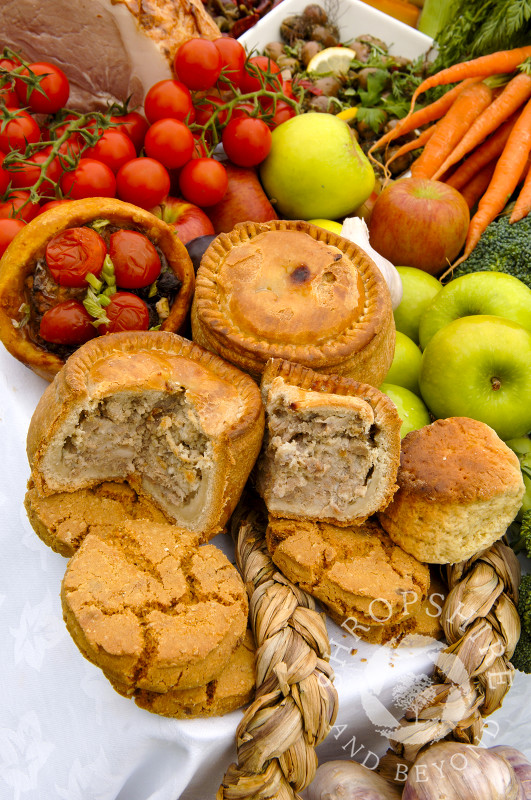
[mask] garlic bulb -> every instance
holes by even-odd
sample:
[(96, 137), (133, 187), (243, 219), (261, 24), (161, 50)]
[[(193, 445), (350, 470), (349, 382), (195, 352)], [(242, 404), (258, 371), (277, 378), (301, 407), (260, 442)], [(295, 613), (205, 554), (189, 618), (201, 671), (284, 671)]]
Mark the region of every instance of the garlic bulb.
[(503, 745), (499, 745), (489, 749), (490, 751), (500, 755), (508, 761), (514, 770), (523, 787), (526, 800), (531, 800), (531, 764), (520, 751), (511, 747)]
[(409, 771), (403, 794), (402, 800), (525, 800), (525, 796), (520, 782), (508, 761), (497, 753), (477, 746), (448, 741), (435, 744), (421, 753)]
[(341, 235), (359, 246), (375, 263), (380, 270), (390, 290), (392, 305), (393, 310), (397, 308), (402, 298), (402, 283), (398, 272), (393, 264), (378, 253), (371, 246), (369, 240), (369, 233), (368, 228), (364, 220), (358, 217), (352, 217), (344, 219)]
[(318, 768), (314, 780), (304, 793), (305, 800), (400, 800), (401, 794), (400, 789), (363, 765), (353, 761), (331, 761), (323, 764)]

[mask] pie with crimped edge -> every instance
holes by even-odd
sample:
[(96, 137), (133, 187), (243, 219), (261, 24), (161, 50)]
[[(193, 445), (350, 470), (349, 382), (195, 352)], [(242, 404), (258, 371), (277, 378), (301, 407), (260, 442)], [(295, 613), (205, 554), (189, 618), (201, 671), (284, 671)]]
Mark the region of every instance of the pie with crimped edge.
[(249, 222), (238, 224), (229, 234), (219, 234), (204, 254), (196, 279), (196, 290), (192, 306), (192, 331), (194, 340), (259, 379), (269, 357), (279, 357), (320, 371), (346, 375), (377, 387), (386, 375), (394, 355), (395, 331), (390, 294), (382, 274), (372, 260), (355, 244), (342, 237), (306, 222), (276, 220), (260, 224)]

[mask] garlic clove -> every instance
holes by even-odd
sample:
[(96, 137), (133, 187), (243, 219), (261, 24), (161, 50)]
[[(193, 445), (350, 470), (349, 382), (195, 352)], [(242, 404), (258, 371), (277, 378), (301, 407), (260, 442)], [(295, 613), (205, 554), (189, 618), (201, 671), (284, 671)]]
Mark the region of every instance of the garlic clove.
[(397, 308), (402, 298), (402, 285), (399, 273), (394, 265), (378, 253), (371, 247), (369, 239), (369, 230), (364, 220), (358, 217), (349, 217), (344, 220), (341, 232), (341, 236), (358, 245), (374, 262), (380, 270), (390, 290), (392, 305), (393, 310)]
[(399, 788), (368, 768), (354, 761), (331, 761), (323, 764), (318, 768), (313, 781), (303, 794), (304, 800), (400, 800), (401, 792)]
[(521, 784), (509, 762), (499, 754), (477, 746), (445, 741), (433, 745), (421, 753), (409, 771), (403, 794), (402, 800), (522, 800)]

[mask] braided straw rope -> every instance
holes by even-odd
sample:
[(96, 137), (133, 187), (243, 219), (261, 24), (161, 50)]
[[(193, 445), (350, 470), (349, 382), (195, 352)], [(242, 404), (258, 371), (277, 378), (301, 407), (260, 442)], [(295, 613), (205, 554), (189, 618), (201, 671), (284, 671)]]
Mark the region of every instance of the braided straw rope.
[(449, 591), (442, 613), (441, 622), (448, 645), (437, 657), (432, 684), (418, 694), (400, 722), (390, 743), (393, 751), (381, 760), (382, 774), (393, 779), (398, 778), (397, 763), (411, 765), (420, 750), (436, 741), (446, 738), (473, 744), (480, 743), (483, 727), (483, 719), (499, 708), (512, 683), (514, 671), (510, 661), (520, 634), (520, 622), (516, 607), (520, 574), (519, 563), (512, 549), (500, 541), (466, 561), (445, 567)]
[(250, 598), (250, 622), (256, 642), (256, 697), (245, 713), (236, 732), (238, 763), (230, 766), (217, 793), (217, 800), (265, 800), (269, 798), (292, 800), (313, 780), (317, 765), (315, 747), (324, 740), (335, 720), (337, 712), (337, 693), (332, 683), (333, 672), (329, 664), (330, 646), (323, 616), (316, 611), (313, 598), (279, 574), (268, 553), (264, 539), (267, 522), (267, 515), (257, 507), (246, 507), (241, 503), (232, 518), (232, 533), (236, 543), (236, 559)]

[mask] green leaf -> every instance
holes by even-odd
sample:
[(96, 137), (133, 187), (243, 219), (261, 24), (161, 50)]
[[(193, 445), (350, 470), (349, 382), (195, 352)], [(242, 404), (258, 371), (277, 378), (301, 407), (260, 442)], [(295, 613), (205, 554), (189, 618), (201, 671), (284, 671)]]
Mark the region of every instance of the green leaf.
[(371, 108), (359, 107), (357, 112), (356, 119), (359, 122), (363, 122), (369, 126), (373, 131), (378, 132), (386, 121), (387, 117), (386, 112), (381, 108)]

